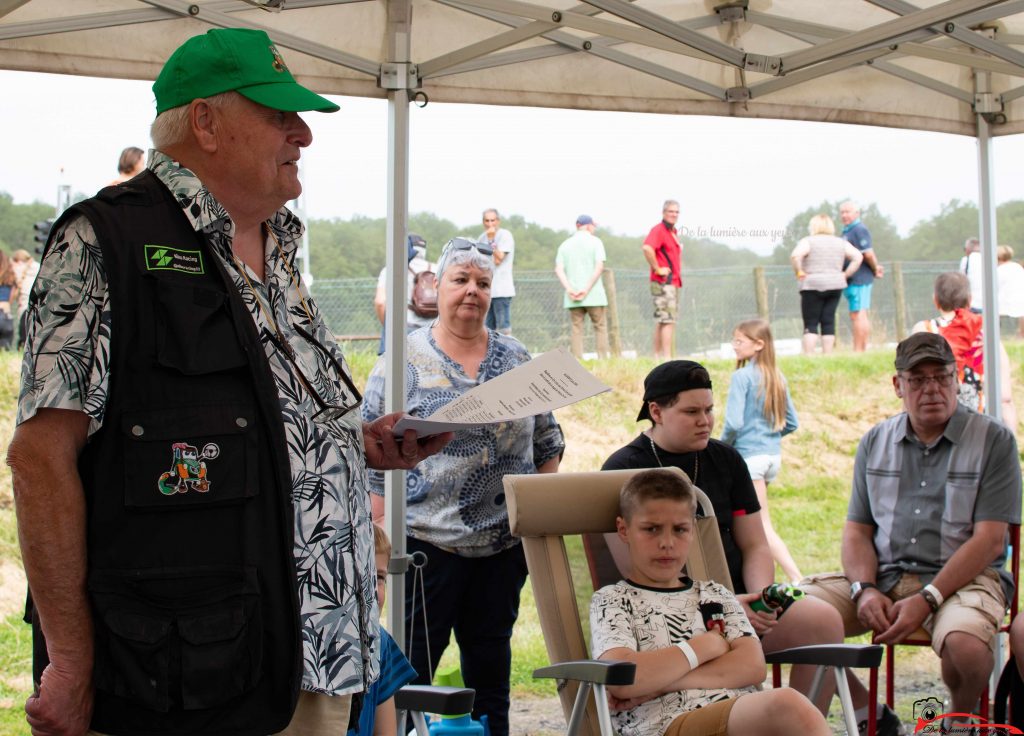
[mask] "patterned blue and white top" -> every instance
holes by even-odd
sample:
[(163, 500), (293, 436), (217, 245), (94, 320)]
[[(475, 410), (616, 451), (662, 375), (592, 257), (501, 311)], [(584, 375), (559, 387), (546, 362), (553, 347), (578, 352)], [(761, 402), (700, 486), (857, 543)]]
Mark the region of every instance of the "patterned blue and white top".
[[(294, 548), (303, 636), (303, 690), (336, 695), (362, 691), (377, 675), (379, 664), (373, 538), (369, 509), (361, 421), (356, 410), (328, 423), (311, 419), (318, 409), (287, 359), (276, 346), (264, 310), (268, 310), (295, 352), (303, 374), (316, 383), (316, 389), (332, 406), (345, 400), (337, 394), (344, 390), (332, 362), (294, 329), (297, 324), (329, 349), (344, 371), (349, 371), (338, 347), (296, 271), (294, 260), (303, 225), (284, 207), (267, 223), (281, 247), (267, 237), (265, 279), (261, 282), (247, 266), (243, 276), (232, 254), (233, 221), (195, 174), (155, 149), (148, 154), (149, 167), (170, 190), (195, 229), (206, 234), (257, 325), (277, 387), (290, 457), (294, 514)], [(54, 236), (34, 285), (17, 423), (30, 419), (41, 407), (82, 411), (90, 417), (90, 435), (102, 426), (108, 394), (111, 327), (107, 279), (93, 228), (85, 218), (75, 218)], [(302, 301), (311, 309), (312, 324)]]
[[(535, 473), (537, 468), (564, 451), (564, 438), (551, 412), (530, 418), (461, 430), (443, 451), (427, 458), (406, 474), (407, 532), (412, 537), (467, 557), (488, 556), (513, 546), (519, 542), (510, 532), (502, 479), (504, 475)], [(506, 372), (531, 359), (525, 347), (515, 339), (488, 329), (488, 348), (475, 380), (470, 378), (463, 369), (439, 348), (428, 326), (408, 335), (406, 374), (406, 413), (425, 418), (476, 386)], [(384, 414), (384, 384), (385, 356), (380, 357), (368, 379), (362, 412), (368, 422)], [(370, 484), (372, 493), (383, 495), (383, 473), (370, 470)]]
[[(590, 607), (592, 654), (597, 657), (612, 649), (624, 648), (639, 652), (663, 649), (707, 631), (699, 606), (706, 602), (722, 603), (726, 638), (730, 640), (756, 635), (736, 597), (723, 586), (712, 581), (693, 581), (684, 577), (677, 589), (659, 589), (643, 586), (626, 580), (601, 588), (592, 597)], [(755, 686), (738, 688), (694, 689), (672, 692), (650, 700), (630, 710), (613, 713), (615, 732), (624, 736), (661, 736), (675, 718), (683, 713), (756, 690)]]

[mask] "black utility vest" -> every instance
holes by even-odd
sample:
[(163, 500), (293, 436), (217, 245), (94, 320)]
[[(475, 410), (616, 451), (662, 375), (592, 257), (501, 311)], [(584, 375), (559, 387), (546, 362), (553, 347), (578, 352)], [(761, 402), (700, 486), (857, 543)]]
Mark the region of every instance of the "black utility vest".
[(302, 673), (301, 638), (293, 550), (293, 515), (287, 446), (276, 386), (252, 317), (205, 237), (195, 231), (168, 189), (149, 171), (123, 185), (109, 188), (69, 211), (86, 216), (94, 226), (109, 283), (111, 322), (109, 393), (102, 428), (91, 437), (78, 462), (87, 500), (88, 588), (95, 626), (95, 708), (91, 727), (104, 734), (251, 734), (261, 736), (281, 730), (291, 721)]

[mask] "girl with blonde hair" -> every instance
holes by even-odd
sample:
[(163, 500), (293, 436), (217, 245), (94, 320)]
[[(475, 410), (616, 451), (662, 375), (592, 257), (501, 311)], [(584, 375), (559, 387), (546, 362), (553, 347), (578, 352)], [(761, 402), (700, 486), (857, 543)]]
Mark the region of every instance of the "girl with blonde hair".
[(740, 323), (735, 328), (732, 342), (737, 358), (737, 368), (730, 383), (722, 441), (733, 446), (745, 460), (760, 504), (765, 532), (772, 555), (790, 581), (799, 581), (802, 576), (785, 543), (774, 529), (770, 519), (767, 500), (767, 485), (775, 480), (781, 467), (781, 438), (798, 428), (798, 419), (788, 389), (786, 380), (776, 365), (775, 348), (769, 323), (762, 319), (752, 319)]

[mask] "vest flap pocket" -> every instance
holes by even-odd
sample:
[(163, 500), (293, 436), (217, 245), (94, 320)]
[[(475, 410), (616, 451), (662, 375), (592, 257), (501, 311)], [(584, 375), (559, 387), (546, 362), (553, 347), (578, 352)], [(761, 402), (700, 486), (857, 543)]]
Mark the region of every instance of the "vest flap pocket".
[(183, 640), (187, 643), (199, 646), (233, 638), (238, 635), (245, 624), (245, 614), (240, 608), (218, 612), (205, 616), (182, 618), (179, 623), (179, 631)]
[(157, 361), (161, 365), (175, 369), (186, 375), (197, 375), (237, 369), (248, 364), (230, 315), (225, 292), (174, 279), (156, 279), (154, 287), (157, 300)]
[(178, 629), (181, 639), (182, 693), (182, 705), (187, 710), (213, 707), (248, 690), (256, 684), (261, 667), (261, 653), (259, 637), (259, 610), (255, 605), (246, 610), (243, 600), (233, 600), (228, 609), (205, 615), (183, 616), (178, 620)]
[(248, 406), (226, 405), (123, 412), (120, 423), (125, 456), (133, 459), (124, 465), (125, 484), (124, 501), (126, 507), (157, 509), (236, 502), (258, 495), (258, 443), (255, 408)]
[(172, 704), (169, 689), (170, 641), (171, 619), (161, 614), (151, 615), (125, 609), (114, 609), (103, 612), (97, 636), (104, 655), (96, 659), (96, 687), (159, 712), (167, 712)]
[(238, 567), (194, 568), (96, 571), (90, 576), (89, 589), (97, 617), (96, 687), (158, 712), (214, 708), (253, 689), (261, 678), (263, 634), (258, 577), (254, 569)]
[(126, 611), (111, 611), (105, 618), (108, 627), (124, 639), (145, 644), (157, 644), (165, 638), (170, 628), (169, 621)]

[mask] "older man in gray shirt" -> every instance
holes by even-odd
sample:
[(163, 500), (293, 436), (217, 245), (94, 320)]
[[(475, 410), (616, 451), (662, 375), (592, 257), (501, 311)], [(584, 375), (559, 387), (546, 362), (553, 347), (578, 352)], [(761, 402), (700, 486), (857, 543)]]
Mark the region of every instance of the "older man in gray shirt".
[(973, 713), (992, 667), (995, 635), (1013, 591), (1012, 582), (1004, 569), (1008, 525), (1020, 523), (1021, 475), (1015, 436), (1001, 424), (958, 404), (955, 358), (947, 341), (938, 334), (916, 333), (897, 346), (893, 384), (905, 411), (875, 426), (862, 439), (856, 457), (852, 492), (842, 542), (843, 574), (812, 577), (806, 591), (827, 600), (842, 613), (848, 636), (872, 630), (878, 643), (898, 643), (922, 628), (930, 633), (933, 649), (941, 658), (943, 679), (952, 694), (951, 712)]

